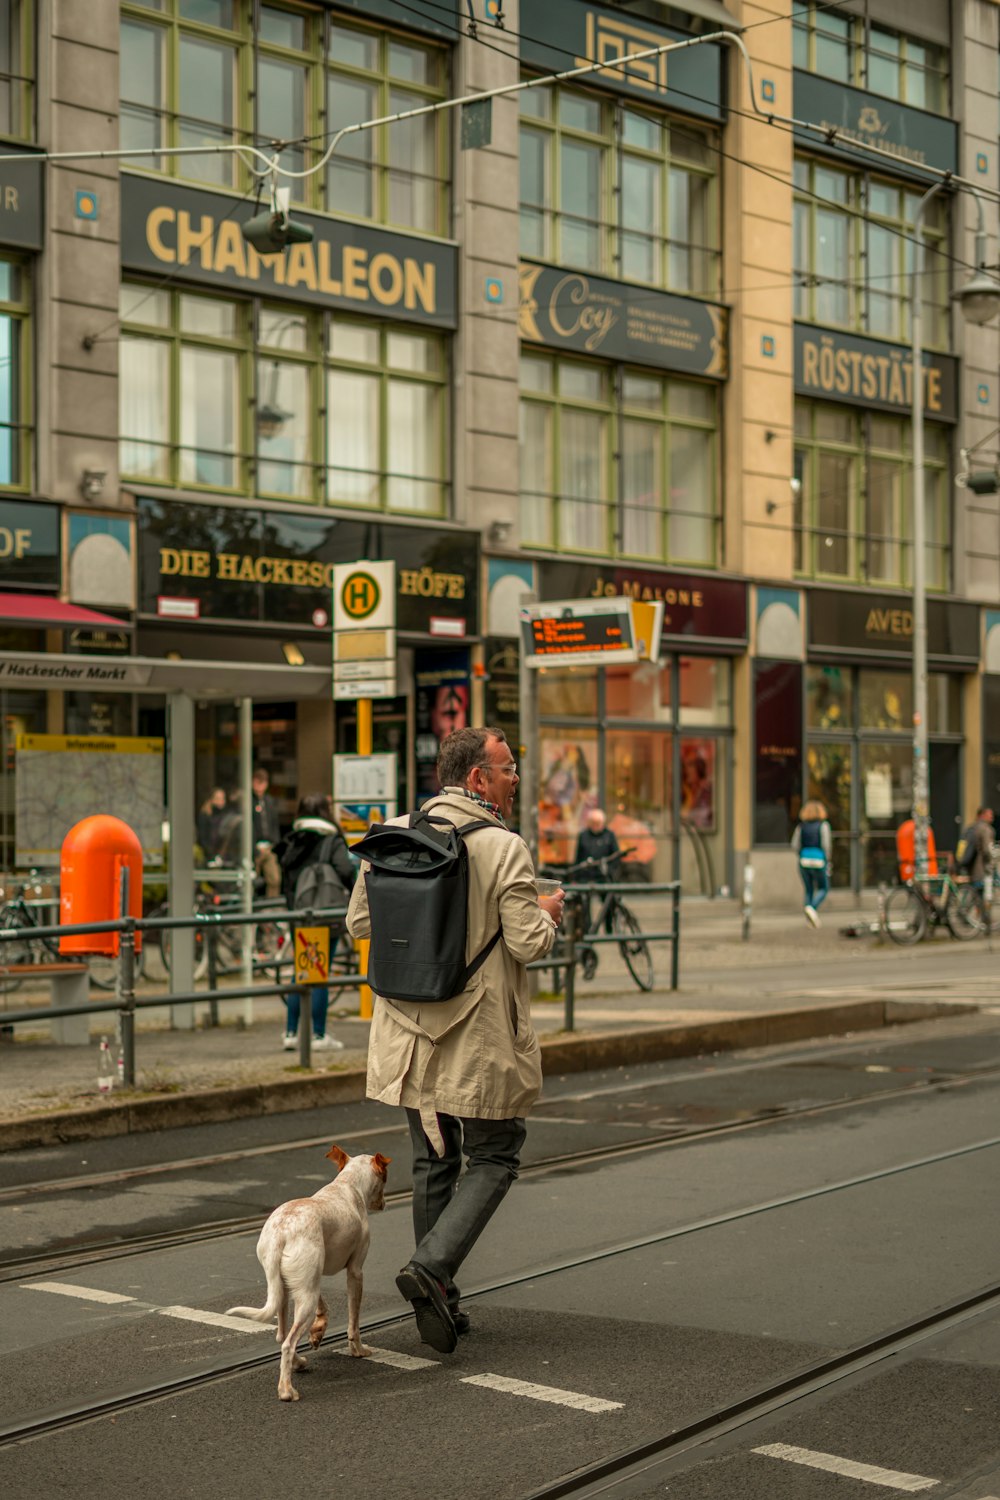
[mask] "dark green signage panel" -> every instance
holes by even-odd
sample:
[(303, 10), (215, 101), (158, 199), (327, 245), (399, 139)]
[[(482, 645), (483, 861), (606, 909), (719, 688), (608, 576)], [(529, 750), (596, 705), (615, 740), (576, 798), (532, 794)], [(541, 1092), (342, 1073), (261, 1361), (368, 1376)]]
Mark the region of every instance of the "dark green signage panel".
[(728, 308), (644, 287), (527, 262), (520, 265), (519, 331), (522, 341), (690, 374), (724, 379), (728, 372), (727, 345)]
[[(904, 346), (801, 324), (795, 324), (795, 393), (802, 396), (817, 396), (847, 404), (906, 415), (912, 406), (912, 352)], [(954, 424), (958, 419), (958, 362), (955, 357), (925, 351), (923, 358), (924, 382), (924, 411), (927, 419)]]
[(342, 520), (328, 515), (182, 502), (140, 495), (138, 502), (140, 613), (165, 620), (219, 623), (234, 622), (328, 628), (330, 623), (334, 565), (363, 559), (396, 561), (397, 627), (400, 631), (457, 636), (475, 635), (479, 625), (479, 533), (380, 523), (377, 519)]
[[(958, 171), (958, 126), (954, 121), (803, 71), (793, 73), (793, 107), (795, 115), (837, 133), (836, 141), (827, 140), (811, 130), (795, 129), (795, 139), (818, 150), (829, 150), (876, 170), (892, 170), (895, 165), (902, 173), (930, 180), (922, 168), (931, 167), (943, 171)], [(870, 151), (851, 149), (854, 142), (889, 153), (894, 160), (880, 162)]]
[(450, 329), (457, 325), (457, 248), (453, 245), (293, 210), (293, 218), (314, 228), (314, 242), (289, 246), (285, 251), (261, 257), (243, 238), (240, 225), (255, 215), (255, 205), (226, 194), (188, 187), (164, 179), (123, 173), (121, 259), (124, 268), (231, 290), (236, 290)]
[[(26, 153), (13, 160), (5, 161), (0, 172), (0, 244), (34, 250), (41, 250), (43, 243), (44, 163), (41, 157)], [(4, 146), (4, 153), (17, 149)]]
[[(613, 64), (623, 58), (655, 48), (667, 42), (690, 40), (682, 33), (652, 24), (647, 18), (573, 0), (546, 0), (522, 11), (521, 61), (544, 73), (561, 72), (593, 62)], [(725, 119), (723, 44), (703, 43), (675, 53), (664, 53), (594, 73), (586, 82), (653, 104), (718, 121)]]
[[(855, 593), (845, 590), (809, 590), (808, 595), (808, 636), (810, 648), (828, 654), (897, 656), (912, 663), (914, 622), (910, 595)], [(980, 613), (977, 605), (957, 601), (931, 598), (927, 610), (928, 653), (931, 657), (973, 665), (978, 662), (980, 653)]]
[(453, 13), (458, 6), (464, 11), (462, 0), (406, 0), (406, 4), (393, 0), (323, 0), (327, 7), (354, 12), (359, 18), (370, 17), (410, 30), (424, 31), (454, 41), (456, 37), (456, 16), (449, 13), (449, 3)]
[(0, 587), (41, 587), (58, 589), (60, 582), (60, 506), (37, 501), (0, 499)]

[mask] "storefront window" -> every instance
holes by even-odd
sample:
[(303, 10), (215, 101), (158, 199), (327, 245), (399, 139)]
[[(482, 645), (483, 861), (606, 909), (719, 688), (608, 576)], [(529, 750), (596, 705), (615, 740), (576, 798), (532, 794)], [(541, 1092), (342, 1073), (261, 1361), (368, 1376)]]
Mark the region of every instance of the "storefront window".
[(617, 556), (714, 565), (719, 522), (717, 482), (717, 397), (711, 386), (625, 369), (615, 391), (611, 367), (526, 353), (522, 358), (520, 439), (523, 544)]
[(672, 669), (670, 664), (643, 662), (636, 665), (605, 669), (606, 713), (608, 718), (650, 722), (670, 722), (673, 716), (671, 699)]
[(27, 270), (12, 260), (0, 258), (0, 488), (28, 490), (32, 481), (32, 392), (29, 355), (29, 290)]
[(587, 807), (599, 804), (597, 733), (596, 728), (580, 728), (566, 731), (542, 727), (539, 743), (540, 776), (539, 793), (539, 862), (546, 865), (569, 865), (575, 860), (577, 838), (582, 828)]
[[(260, 307), (253, 341), (251, 303), (173, 292), (126, 282), (121, 292), (120, 417), (122, 472), (130, 477), (307, 501), (436, 516), (445, 513), (447, 500), (447, 365), (445, 343), (439, 334), (329, 318), (323, 358), (324, 320), (320, 313)], [(321, 420), (318, 394), (326, 386), (326, 421)], [(252, 437), (246, 416), (253, 412)]]
[(34, 44), (35, 6), (31, 0), (0, 0), (0, 135), (28, 140), (34, 138)]
[(794, 66), (846, 84), (857, 86), (911, 106), (940, 114), (948, 112), (949, 53), (946, 48), (875, 25), (868, 27), (865, 14), (850, 15), (829, 9), (821, 0), (798, 0), (793, 6)]
[[(230, 145), (248, 140), (267, 150), (274, 140), (292, 142), (281, 150), (280, 165), (288, 171), (303, 172), (316, 165), (332, 133), (343, 127), (431, 104), (446, 96), (448, 51), (442, 46), (416, 41), (382, 28), (326, 19), (316, 7), (262, 4), (247, 7), (228, 0), (124, 0), (121, 24), (121, 147), (151, 150), (134, 161), (137, 166), (223, 187), (251, 186), (244, 167), (234, 151), (175, 157), (154, 154), (157, 147)], [(346, 136), (323, 173), (285, 181), (295, 201), (345, 215), (438, 235), (448, 229), (448, 116), (441, 113)]]
[(547, 84), (521, 93), (521, 253), (580, 268), (699, 295), (714, 295), (718, 289), (719, 238), (717, 200), (717, 147), (714, 133), (637, 109), (623, 101)]
[(594, 717), (597, 713), (597, 669), (585, 667), (548, 667), (538, 670), (538, 690), (539, 712), (544, 717)]
[[(862, 170), (839, 169), (817, 159), (797, 157), (794, 164), (794, 309), (796, 318), (865, 333), (878, 338), (908, 343), (912, 334), (909, 308), (914, 252), (912, 229), (921, 191), (875, 178)], [(949, 348), (949, 268), (945, 252), (949, 231), (948, 205), (937, 198), (925, 205), (922, 220), (928, 270), (921, 277), (924, 340), (927, 348)]]
[(682, 725), (727, 725), (731, 723), (731, 663), (725, 658), (680, 657), (680, 721)]
[[(907, 587), (912, 581), (911, 425), (907, 420), (825, 403), (801, 400), (795, 404), (796, 476), (801, 483), (794, 506), (797, 570), (808, 576), (871, 581)], [(927, 581), (930, 588), (944, 590), (950, 577), (951, 521), (947, 467), (949, 444), (945, 428), (925, 422), (925, 520)]]
[(811, 666), (806, 667), (806, 722), (808, 728), (823, 730), (851, 730), (854, 724), (853, 699), (853, 674), (851, 669), (837, 666)]

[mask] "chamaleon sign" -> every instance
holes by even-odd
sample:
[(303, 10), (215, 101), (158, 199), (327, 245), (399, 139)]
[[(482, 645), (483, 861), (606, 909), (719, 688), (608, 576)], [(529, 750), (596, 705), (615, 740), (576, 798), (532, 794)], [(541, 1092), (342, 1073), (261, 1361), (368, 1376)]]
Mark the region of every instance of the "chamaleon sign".
[(642, 659), (633, 628), (631, 601), (624, 597), (600, 601), (566, 600), (527, 606), (520, 611), (523, 660), (527, 667), (543, 667), (557, 662), (578, 665), (607, 665), (613, 663), (632, 663)]
[(396, 571), (394, 561), (357, 561), (333, 566), (333, 695), (336, 700), (395, 696), (396, 688)]
[(230, 195), (122, 173), (122, 264), (126, 269), (161, 274), (167, 271), (178, 280), (243, 291), (445, 328), (457, 325), (457, 249), (451, 244), (297, 211), (294, 218), (313, 229), (313, 240), (262, 256), (246, 242), (240, 225), (252, 216), (253, 206)]

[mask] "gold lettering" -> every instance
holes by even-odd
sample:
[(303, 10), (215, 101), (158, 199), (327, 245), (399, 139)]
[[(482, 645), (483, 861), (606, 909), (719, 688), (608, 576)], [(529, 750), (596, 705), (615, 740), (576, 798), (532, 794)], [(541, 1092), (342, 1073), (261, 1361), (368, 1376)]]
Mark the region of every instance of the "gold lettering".
[(12, 186), (6, 185), (4, 195), (4, 209), (19, 213), (18, 189)]
[(214, 228), (214, 222), (210, 215), (202, 215), (199, 222), (199, 228), (196, 232), (192, 227), (190, 216), (186, 210), (180, 210), (177, 216), (177, 260), (180, 265), (190, 265), (190, 252), (196, 249), (202, 269), (211, 270), (212, 239)]
[(216, 561), (216, 575), (219, 579), (232, 580), (236, 579), (236, 565), (238, 561), (238, 554), (218, 554)]
[(926, 404), (929, 411), (940, 412), (942, 407), (941, 372), (940, 367), (932, 366), (926, 370), (927, 384)]
[(331, 276), (331, 247), (328, 241), (321, 241), (318, 246), (319, 274), (319, 290), (334, 296), (340, 296), (342, 292), (342, 283)]
[(290, 288), (304, 283), (308, 289), (315, 292), (317, 288), (317, 273), (313, 247), (311, 243), (299, 243), (291, 246), (288, 253), (285, 284)]
[(175, 222), (175, 213), (172, 208), (165, 206), (153, 208), (147, 217), (146, 228), (147, 245), (152, 253), (158, 260), (173, 264), (176, 260), (176, 252), (164, 244), (160, 232), (163, 224)]
[(245, 245), (240, 226), (230, 219), (225, 219), (219, 224), (215, 244), (214, 270), (218, 275), (231, 270), (242, 279), (247, 276)]
[(211, 560), (211, 554), (205, 550), (187, 554), (190, 565), (187, 571), (190, 576), (207, 578), (211, 576), (210, 566)]
[(701, 608), (703, 605), (704, 596), (701, 590), (693, 591), (692, 598), (692, 603), (695, 608)]
[(818, 367), (818, 346), (813, 342), (806, 342), (803, 346), (803, 376), (804, 384), (815, 388), (819, 384)]
[(291, 562), (291, 581), (294, 586), (303, 586), (307, 582), (308, 572), (308, 564), (303, 560), (299, 559)]
[(8, 558), (13, 556), (16, 560), (24, 558), (31, 551), (31, 530), (24, 528), (12, 528), (0, 527), (0, 558)]
[[(375, 299), (383, 305), (394, 305), (399, 302), (403, 288), (403, 271), (397, 259), (386, 252), (381, 252), (373, 258), (369, 266), (368, 281), (371, 292)], [(389, 286), (384, 286), (382, 282), (383, 271), (389, 273)]]
[[(587, 55), (575, 60), (580, 67), (596, 61), (614, 69), (613, 78), (621, 79), (623, 70), (618, 66), (620, 58), (655, 48), (667, 41), (662, 33), (648, 30), (616, 17), (598, 15), (590, 10), (586, 17), (585, 47)], [(665, 52), (645, 58), (641, 58), (626, 65), (624, 76), (632, 87), (659, 94), (667, 90), (667, 58)]]
[(836, 352), (835, 361), (835, 389), (842, 394), (849, 393), (851, 387), (848, 355), (846, 350), (841, 349)]
[(368, 300), (369, 292), (365, 280), (367, 253), (362, 247), (347, 246), (343, 251), (344, 296), (361, 300)]
[(417, 575), (415, 571), (403, 569), (399, 574), (399, 593), (406, 596), (413, 596), (417, 594), (416, 581)]
[(871, 355), (864, 355), (862, 362), (862, 372), (861, 395), (868, 399), (874, 399), (878, 388), (875, 358)]
[(408, 256), (404, 262), (404, 304), (407, 309), (415, 309), (418, 303), (429, 314), (436, 313), (436, 268), (433, 262), (424, 262), (423, 265)]
[(889, 399), (892, 404), (901, 406), (906, 404), (906, 396), (904, 388), (900, 361), (895, 360), (891, 362), (889, 395)]
[(291, 582), (289, 571), (289, 561), (286, 559), (274, 559), (273, 582), (277, 585), (288, 586)]
[(830, 391), (834, 389), (834, 350), (827, 344), (823, 344), (819, 355), (820, 383), (823, 390)]
[(255, 562), (254, 558), (247, 554), (242, 556), (237, 572), (238, 581), (256, 582), (255, 567)]
[(181, 557), (179, 552), (172, 548), (160, 548), (160, 572), (162, 576), (170, 576), (180, 573), (181, 567)]
[(273, 574), (274, 560), (267, 557), (262, 557), (257, 560), (257, 564), (255, 570), (255, 578), (257, 582), (266, 584), (271, 581)]

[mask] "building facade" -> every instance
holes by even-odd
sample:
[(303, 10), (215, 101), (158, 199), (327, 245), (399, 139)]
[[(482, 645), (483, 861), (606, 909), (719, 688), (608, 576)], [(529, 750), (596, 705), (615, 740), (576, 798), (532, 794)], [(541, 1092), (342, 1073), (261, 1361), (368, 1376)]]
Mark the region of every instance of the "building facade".
[[(166, 803), (236, 783), (250, 699), (254, 760), (268, 769), (284, 820), (301, 792), (330, 785), (331, 755), (357, 748), (356, 707), (330, 698), (332, 568), (362, 558), (397, 562), (396, 692), (374, 702), (373, 750), (397, 753), (399, 807), (430, 793), (439, 739), (462, 722), (500, 722), (519, 741), (519, 603), (631, 595), (664, 603), (659, 659), (628, 666), (547, 668), (537, 676), (540, 856), (567, 864), (586, 808), (604, 805), (638, 876), (681, 877), (688, 894), (731, 892), (751, 854), (758, 899), (794, 899), (797, 875), (786, 850), (802, 800), (820, 796), (832, 815), (835, 884), (859, 890), (893, 874), (893, 832), (912, 806), (912, 383), (910, 296), (916, 211), (938, 170), (979, 186), (991, 261), (997, 254), (1000, 7), (988, 0), (864, 0), (783, 7), (728, 0), (508, 3), (491, 0), (135, 0), (93, 8), (56, 0), (0, 0), (0, 718), (0, 862), (6, 870), (47, 859), (17, 781), (25, 757), (106, 741), (191, 744), (194, 784), (168, 780)], [(932, 813), (939, 847), (948, 848), (980, 800), (1000, 806), (1000, 530), (997, 496), (955, 481), (998, 465), (1000, 331), (963, 325), (950, 294), (972, 270), (978, 203), (965, 188), (939, 191), (923, 207), (923, 364)], [(274, 146), (308, 243), (259, 256), (240, 229), (268, 200), (241, 146)], [(550, 76), (711, 33), (713, 40), (581, 77)], [(433, 110), (453, 98), (520, 85), (482, 105)], [(416, 110), (411, 117), (333, 138), (342, 128)]]

